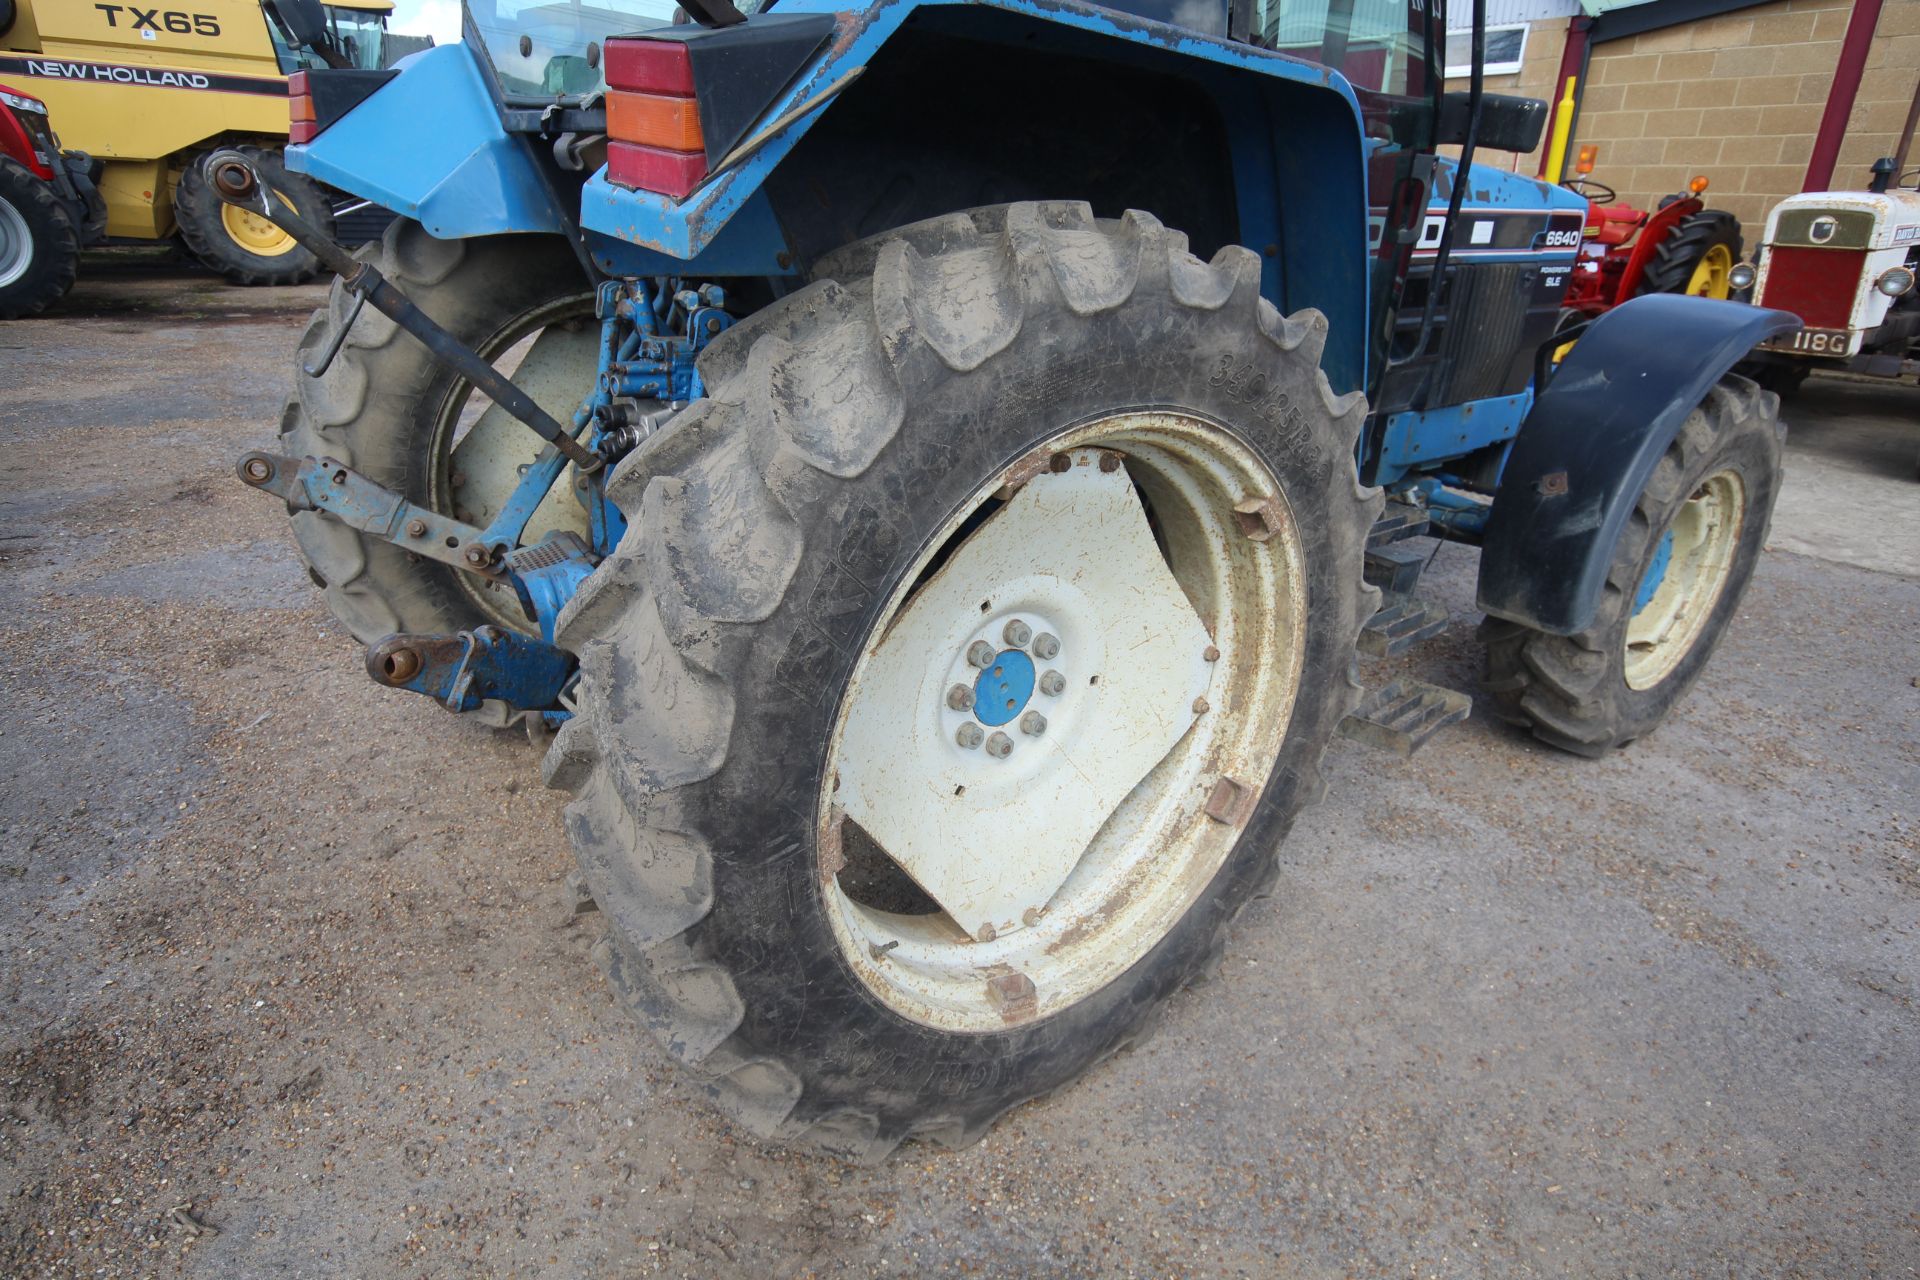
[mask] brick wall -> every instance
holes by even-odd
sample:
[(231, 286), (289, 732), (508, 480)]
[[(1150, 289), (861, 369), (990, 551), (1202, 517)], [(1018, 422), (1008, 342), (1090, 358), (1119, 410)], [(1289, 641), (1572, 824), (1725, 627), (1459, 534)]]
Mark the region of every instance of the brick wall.
[[(1706, 203), (1739, 216), (1749, 245), (1757, 244), (1767, 211), (1783, 197), (1799, 192), (1835, 70), (1852, 0), (1781, 0), (1593, 47), (1574, 145), (1596, 143), (1601, 153), (1593, 175), (1636, 204), (1651, 208), (1662, 195), (1681, 190), (1696, 173), (1711, 179)], [(1835, 188), (1864, 188), (1872, 159), (1893, 153), (1920, 74), (1920, 0), (1886, 0), (1834, 176)], [(1562, 37), (1529, 38), (1558, 48)]]

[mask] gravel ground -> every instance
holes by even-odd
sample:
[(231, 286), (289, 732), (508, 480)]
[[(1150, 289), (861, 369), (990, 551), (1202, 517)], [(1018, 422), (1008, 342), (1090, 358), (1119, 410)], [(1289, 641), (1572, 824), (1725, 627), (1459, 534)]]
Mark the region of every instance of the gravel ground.
[[(1281, 893), (1247, 911), (1219, 979), (1176, 1000), (1159, 1037), (954, 1154), (912, 1146), (878, 1169), (766, 1148), (718, 1118), (608, 998), (587, 956), (598, 923), (557, 924), (554, 888), (569, 864), (559, 810), (525, 744), (373, 685), (305, 581), (275, 507), (230, 478), (233, 457), (272, 438), (292, 342), (320, 289), (234, 291), (186, 272), (93, 264), (60, 317), (0, 326), (0, 684), (10, 712), (0, 742), (0, 1274), (12, 1276), (893, 1276), (1908, 1276), (1920, 1271), (1920, 648), (1920, 562), (1900, 553), (1920, 531), (1918, 390), (1815, 382), (1794, 409), (1793, 474), (1777, 537), (1727, 645), (1680, 714), (1654, 738), (1598, 764), (1561, 757), (1478, 715), (1409, 762), (1336, 743), (1328, 798), (1288, 840)], [(1472, 551), (1440, 548), (1431, 587), (1460, 621), (1401, 668), (1427, 680), (1472, 687)]]

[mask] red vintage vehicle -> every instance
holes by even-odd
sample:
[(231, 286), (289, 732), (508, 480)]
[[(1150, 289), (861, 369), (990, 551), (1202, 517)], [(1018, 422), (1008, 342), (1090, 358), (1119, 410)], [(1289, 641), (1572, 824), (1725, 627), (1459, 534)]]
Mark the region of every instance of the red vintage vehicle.
[(66, 293), (74, 281), (79, 249), (104, 237), (106, 209), (91, 179), (92, 160), (82, 152), (62, 152), (42, 100), (0, 84), (0, 320), (35, 314)]
[(1621, 202), (1615, 190), (1589, 177), (1597, 147), (1582, 147), (1577, 176), (1563, 184), (1589, 199), (1589, 212), (1577, 261), (1569, 279), (1561, 325), (1592, 318), (1630, 298), (1646, 293), (1682, 293), (1724, 299), (1749, 284), (1751, 268), (1741, 264), (1742, 241), (1739, 220), (1728, 212), (1707, 209), (1700, 197), (1709, 185), (1706, 176), (1693, 178), (1686, 192), (1668, 196), (1651, 212)]

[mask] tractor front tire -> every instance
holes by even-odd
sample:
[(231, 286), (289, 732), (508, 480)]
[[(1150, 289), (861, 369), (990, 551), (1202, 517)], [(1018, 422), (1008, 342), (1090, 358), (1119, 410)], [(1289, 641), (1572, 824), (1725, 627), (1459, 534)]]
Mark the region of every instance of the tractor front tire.
[(19, 162), (0, 155), (0, 321), (35, 315), (69, 291), (76, 277), (79, 248), (75, 227), (48, 184)]
[[(1229, 921), (1278, 875), (1276, 847), (1300, 809), (1321, 793), (1321, 753), (1358, 694), (1351, 673), (1356, 633), (1379, 599), (1360, 571), (1380, 492), (1359, 486), (1352, 454), (1365, 404), (1332, 394), (1317, 364), (1327, 325), (1317, 312), (1283, 318), (1259, 296), (1259, 257), (1230, 247), (1205, 264), (1147, 214), (1097, 223), (1086, 205), (1050, 202), (980, 210), (910, 226), (835, 254), (814, 283), (741, 322), (700, 357), (707, 394), (622, 463), (608, 484), (630, 531), (562, 615), (558, 640), (581, 657), (577, 707), (546, 759), (548, 781), (576, 793), (566, 817), (583, 876), (609, 927), (594, 953), (619, 998), (715, 1103), (755, 1134), (876, 1161), (909, 1136), (963, 1146), (1014, 1105), (1056, 1089), (1145, 1035), (1163, 1002), (1218, 961)], [(1213, 680), (1202, 698), (1179, 686), (1168, 716), (1131, 715), (1160, 678)], [(1110, 794), (1116, 760), (1150, 737), (1164, 753)], [(1042, 865), (1073, 870), (1007, 906), (1004, 893)], [(1148, 610), (1179, 619), (1180, 637), (1142, 621)]]
[[(424, 346), (371, 306), (361, 309), (336, 357), (319, 378), (306, 375), (354, 312), (354, 299), (336, 279), (326, 306), (314, 313), (295, 351), (294, 386), (279, 427), (288, 455), (334, 458), (420, 505), (454, 517), (487, 477), (463, 477), (453, 464), (453, 435), (471, 385), (432, 357)], [(552, 236), (512, 236), (459, 240), (433, 238), (417, 222), (401, 219), (356, 253), (446, 329), (493, 362), (532, 332), (547, 326), (576, 326), (567, 339), (592, 351), (597, 338), (592, 320), (593, 296), (566, 242)], [(370, 644), (394, 632), (445, 633), (489, 623), (531, 629), (509, 591), (485, 591), (475, 579), (318, 513), (304, 510), (291, 516), (295, 539), (333, 615), (361, 642)], [(536, 395), (545, 408), (566, 420), (586, 388), (575, 385)], [(486, 499), (493, 511), (514, 481), (510, 456)], [(524, 440), (530, 458), (541, 442), (528, 430)]]
[(1739, 220), (1731, 213), (1715, 210), (1703, 210), (1681, 220), (1658, 246), (1644, 269), (1639, 293), (1684, 293), (1726, 300), (1732, 292), (1728, 274), (1742, 256), (1742, 239)]
[[(292, 285), (306, 282), (319, 273), (321, 264), (315, 255), (270, 221), (224, 202), (214, 190), (206, 166), (213, 152), (191, 156), (174, 191), (175, 218), (182, 242), (201, 263), (237, 285)], [(286, 168), (279, 153), (252, 146), (235, 148), (249, 159), (275, 197), (286, 202), (309, 224), (330, 237), (333, 226), (330, 205), (314, 182)]]
[(1740, 605), (1766, 539), (1780, 483), (1783, 429), (1778, 422), (1778, 398), (1731, 374), (1690, 414), (1644, 489), (1616, 548), (1593, 624), (1581, 632), (1562, 637), (1491, 617), (1481, 627), (1487, 662), (1485, 689), (1497, 714), (1554, 746), (1589, 758), (1602, 755), (1654, 731), (1698, 678)]

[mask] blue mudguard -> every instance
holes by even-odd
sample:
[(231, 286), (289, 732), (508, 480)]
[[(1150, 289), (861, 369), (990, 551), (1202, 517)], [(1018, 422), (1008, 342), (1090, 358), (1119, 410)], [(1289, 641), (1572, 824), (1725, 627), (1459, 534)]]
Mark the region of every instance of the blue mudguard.
[(1739, 304), (1679, 295), (1648, 295), (1630, 301), (1600, 316), (1578, 340), (1528, 414), (1506, 463), (1485, 532), (1477, 601), (1485, 613), (1554, 634), (1572, 634), (1592, 624), (1616, 544), (1643, 489), (1688, 415), (1727, 371), (1763, 340), (1801, 327), (1799, 319), (1786, 313)]
[(465, 44), (447, 44), (410, 58), (400, 73), (310, 143), (285, 148), (289, 167), (421, 222), (432, 235), (445, 239), (518, 232), (564, 233), (565, 221), (524, 143), (506, 133), (484, 75)]

